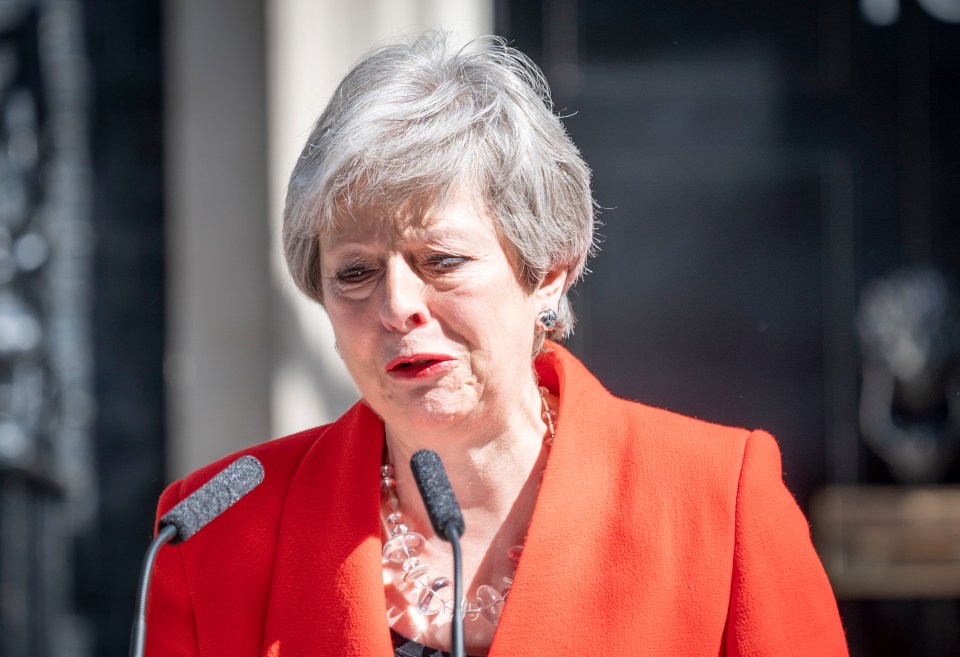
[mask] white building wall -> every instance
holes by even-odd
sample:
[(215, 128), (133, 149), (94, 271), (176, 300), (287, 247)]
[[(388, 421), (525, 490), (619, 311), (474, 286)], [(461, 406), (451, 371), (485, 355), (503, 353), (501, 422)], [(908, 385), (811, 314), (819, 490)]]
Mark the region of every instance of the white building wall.
[(250, 444), (333, 420), (358, 398), (333, 348), (332, 333), (321, 308), (303, 298), (288, 280), (279, 244), (280, 216), (287, 179), (313, 123), (343, 75), (364, 52), (385, 41), (439, 26), (463, 41), (493, 31), (493, 0), (218, 0), (168, 0), (167, 29), (168, 328), (169, 471), (174, 477)]

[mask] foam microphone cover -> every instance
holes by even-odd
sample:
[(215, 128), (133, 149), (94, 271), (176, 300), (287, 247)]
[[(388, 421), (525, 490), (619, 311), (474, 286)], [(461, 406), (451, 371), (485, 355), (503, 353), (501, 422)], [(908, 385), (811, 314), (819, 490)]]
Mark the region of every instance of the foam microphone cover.
[(464, 533), (465, 525), (461, 510), (453, 491), (443, 465), (437, 453), (431, 450), (418, 450), (411, 459), (411, 469), (435, 532), (442, 537), (447, 537), (446, 527), (452, 523), (460, 537)]
[(169, 542), (175, 544), (187, 540), (212, 520), (225, 511), (262, 482), (264, 478), (264, 469), (262, 463), (255, 457), (247, 455), (239, 458), (217, 474), (199, 489), (176, 505), (161, 518), (160, 525), (171, 525), (177, 528), (177, 536)]

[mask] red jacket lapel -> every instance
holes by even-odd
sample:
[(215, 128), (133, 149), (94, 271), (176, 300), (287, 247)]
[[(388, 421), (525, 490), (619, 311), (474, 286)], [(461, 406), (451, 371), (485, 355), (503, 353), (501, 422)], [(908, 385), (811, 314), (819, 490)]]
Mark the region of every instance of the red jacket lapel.
[(274, 657), (393, 655), (389, 634), (385, 621), (385, 605), (381, 566), (381, 542), (379, 512), (379, 473), (383, 434), (382, 424), (372, 411), (361, 402), (330, 428), (305, 456), (291, 482), (281, 520), (274, 579), (269, 602), (262, 654)]

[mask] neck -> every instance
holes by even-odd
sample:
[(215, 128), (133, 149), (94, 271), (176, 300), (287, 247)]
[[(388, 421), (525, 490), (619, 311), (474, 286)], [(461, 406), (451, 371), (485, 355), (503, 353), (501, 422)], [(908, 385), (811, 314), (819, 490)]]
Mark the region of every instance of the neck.
[[(396, 584), (387, 588), (387, 606), (392, 628), (427, 645), (449, 649), (445, 610), (439, 622), (432, 622), (415, 610), (415, 605), (434, 604), (430, 589), (443, 577), (449, 577), (453, 567), (446, 546), (439, 549), (410, 470), (409, 458), (417, 449), (428, 448), (438, 451), (461, 507), (467, 529), (461, 540), (467, 616), (478, 622), (466, 624), (465, 639), (470, 654), (485, 654), (492, 640), (525, 538), (548, 454), (543, 443), (552, 443), (553, 424), (545, 421), (543, 410), (547, 403), (533, 387), (533, 401), (512, 405), (519, 411), (498, 430), (486, 430), (492, 423), (475, 423), (472, 431), (445, 431), (443, 436), (397, 432), (386, 426), (388, 458), (394, 465), (382, 473), (385, 496), (384, 537), (392, 536), (390, 563), (398, 564), (397, 547), (411, 539), (416, 553), (406, 552), (406, 559), (400, 567), (385, 563), (384, 571)], [(414, 535), (399, 532), (417, 531), (427, 539), (426, 545)], [(415, 577), (412, 585), (406, 575)]]
[(395, 468), (398, 494), (406, 510), (420, 528), (427, 528), (429, 524), (409, 466), (411, 456), (420, 449), (432, 449), (440, 456), (465, 517), (475, 537), (486, 525), (495, 529), (509, 514), (529, 477), (540, 461), (546, 427), (541, 417), (542, 401), (535, 387), (530, 385), (529, 392), (511, 415), (496, 419), (478, 418), (438, 431), (424, 431), (387, 425), (386, 432), (388, 455)]

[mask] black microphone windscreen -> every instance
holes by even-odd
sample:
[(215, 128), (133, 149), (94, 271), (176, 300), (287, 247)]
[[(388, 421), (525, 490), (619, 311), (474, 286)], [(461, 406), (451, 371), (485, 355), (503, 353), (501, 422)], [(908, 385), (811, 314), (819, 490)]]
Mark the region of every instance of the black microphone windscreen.
[(170, 543), (179, 543), (188, 539), (261, 483), (264, 477), (263, 465), (257, 458), (247, 455), (239, 458), (217, 474), (199, 489), (176, 505), (161, 518), (160, 526), (171, 525), (177, 528), (177, 535)]
[(464, 533), (465, 525), (461, 511), (440, 458), (433, 450), (418, 450), (411, 459), (411, 468), (435, 532), (442, 537), (446, 537), (446, 527), (452, 523), (461, 537)]

